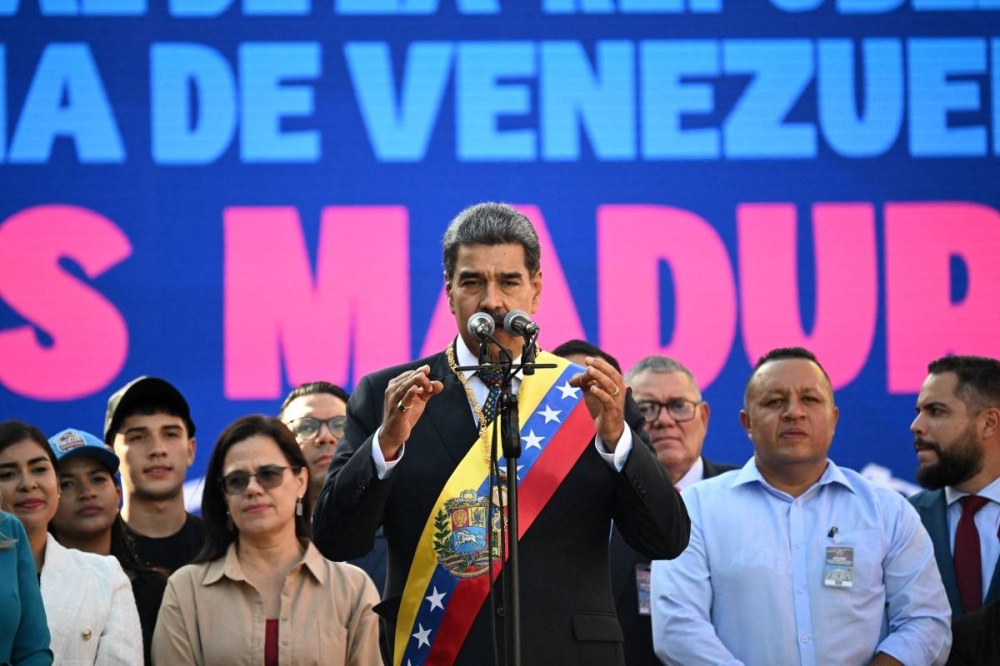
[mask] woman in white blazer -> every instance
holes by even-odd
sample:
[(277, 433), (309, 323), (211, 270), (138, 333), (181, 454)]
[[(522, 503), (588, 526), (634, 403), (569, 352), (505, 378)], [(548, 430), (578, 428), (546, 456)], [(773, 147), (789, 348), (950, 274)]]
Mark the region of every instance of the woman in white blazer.
[(16, 421), (0, 422), (0, 489), (4, 510), (16, 515), (24, 525), (40, 577), (42, 599), (48, 621), (55, 664), (69, 666), (101, 664), (134, 666), (143, 662), (141, 631), (130, 582), (115, 558), (63, 548), (46, 530), (58, 507), (59, 492), (55, 457), (44, 435), (35, 427)]

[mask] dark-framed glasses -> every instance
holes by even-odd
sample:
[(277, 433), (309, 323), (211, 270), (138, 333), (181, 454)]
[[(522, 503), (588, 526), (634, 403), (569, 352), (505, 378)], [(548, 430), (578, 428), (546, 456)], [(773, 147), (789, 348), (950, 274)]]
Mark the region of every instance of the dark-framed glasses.
[(297, 473), (302, 467), (263, 465), (253, 474), (240, 470), (231, 472), (220, 479), (224, 493), (228, 495), (237, 495), (245, 492), (248, 487), (251, 478), (256, 478), (258, 484), (265, 489), (274, 489), (282, 484), (284, 471), (290, 469)]
[(325, 424), (333, 437), (339, 438), (343, 436), (346, 420), (346, 416), (337, 416), (327, 419), (319, 419), (309, 416), (294, 419), (289, 426), (296, 439), (300, 443), (314, 439), (319, 435), (322, 425)]
[(658, 418), (664, 408), (675, 422), (685, 422), (694, 418), (698, 407), (704, 401), (694, 401), (682, 398), (678, 398), (665, 402), (650, 400), (637, 401), (638, 409), (647, 423), (651, 423)]

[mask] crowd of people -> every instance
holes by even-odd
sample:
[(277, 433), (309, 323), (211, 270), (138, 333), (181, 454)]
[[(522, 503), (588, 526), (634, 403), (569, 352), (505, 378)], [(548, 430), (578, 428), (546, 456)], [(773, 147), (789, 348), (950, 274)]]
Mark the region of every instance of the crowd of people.
[[(779, 347), (761, 357), (750, 372), (739, 417), (754, 450), (750, 460), (721, 463), (704, 457), (711, 412), (692, 373), (677, 359), (649, 356), (624, 372), (613, 356), (582, 340), (533, 354), (531, 327), (510, 326), (510, 312), (536, 313), (543, 277), (538, 237), (527, 218), (504, 204), (481, 204), (462, 211), (449, 225), (443, 243), (446, 294), (458, 329), (453, 343), (439, 354), (364, 376), (352, 394), (323, 380), (296, 387), (273, 415), (238, 418), (220, 434), (208, 459), (199, 516), (187, 512), (182, 487), (196, 454), (195, 425), (186, 397), (164, 378), (138, 377), (109, 396), (103, 438), (73, 427), (47, 437), (30, 423), (0, 422), (0, 664), (504, 664), (517, 648), (524, 664), (788, 664), (996, 664), (1000, 657), (1000, 360), (955, 355), (931, 361), (911, 426), (923, 492), (908, 499), (836, 464), (830, 456), (839, 415), (832, 384), (819, 359), (801, 347)], [(511, 401), (523, 442), (517, 475), (518, 532), (508, 531), (506, 468), (496, 462), (498, 425)], [(514, 606), (509, 550), (517, 540), (520, 603)], [(467, 326), (481, 312), (496, 326)], [(518, 372), (521, 361), (541, 367)]]

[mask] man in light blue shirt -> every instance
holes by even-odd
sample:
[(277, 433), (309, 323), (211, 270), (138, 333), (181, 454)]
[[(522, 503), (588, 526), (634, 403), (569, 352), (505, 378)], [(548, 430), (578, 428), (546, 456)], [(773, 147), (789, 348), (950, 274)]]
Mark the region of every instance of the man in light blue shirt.
[(827, 458), (838, 417), (830, 380), (811, 352), (800, 348), (774, 349), (758, 361), (747, 385), (741, 421), (754, 446), (754, 456), (744, 467), (694, 485), (682, 493), (693, 524), (689, 546), (677, 560), (652, 563), (653, 631), (657, 655), (668, 664), (744, 664), (755, 666), (834, 664), (905, 664), (911, 666), (945, 663), (951, 643), (950, 608), (934, 559), (933, 546), (913, 507), (897, 492), (872, 485), (850, 470), (840, 468)]

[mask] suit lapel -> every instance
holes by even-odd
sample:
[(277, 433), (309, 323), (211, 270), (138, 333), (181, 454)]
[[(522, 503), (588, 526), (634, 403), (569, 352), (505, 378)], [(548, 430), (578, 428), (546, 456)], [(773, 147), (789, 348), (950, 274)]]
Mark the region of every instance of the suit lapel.
[(716, 467), (716, 465), (707, 459), (702, 456), (703, 464), (703, 479), (711, 478), (720, 474), (722, 470)]
[[(990, 603), (1000, 598), (1000, 559), (995, 566), (994, 571), (989, 588), (988, 589), (984, 604)], [(1000, 538), (1000, 534), (998, 534), (998, 538)]]
[(425, 416), (429, 419), (448, 453), (456, 464), (464, 458), (470, 447), (478, 438), (478, 431), (466, 393), (461, 383), (449, 366), (445, 354), (441, 353), (431, 368), (430, 378), (440, 380), (445, 385), (442, 393), (430, 399)]
[(930, 535), (934, 548), (936, 562), (953, 611), (953, 616), (961, 614), (961, 606), (954, 569), (953, 557), (951, 552), (950, 539), (947, 517), (947, 505), (945, 495), (943, 490), (928, 491), (917, 507), (924, 525)]

